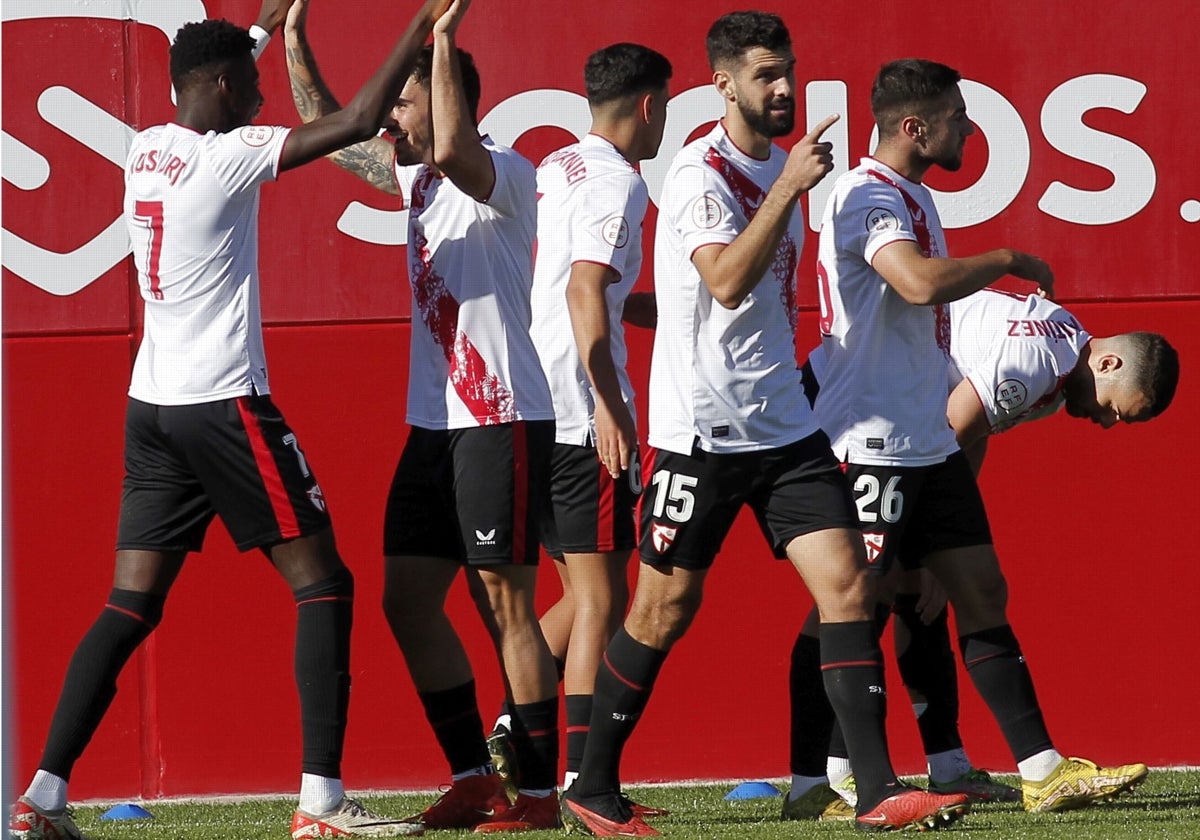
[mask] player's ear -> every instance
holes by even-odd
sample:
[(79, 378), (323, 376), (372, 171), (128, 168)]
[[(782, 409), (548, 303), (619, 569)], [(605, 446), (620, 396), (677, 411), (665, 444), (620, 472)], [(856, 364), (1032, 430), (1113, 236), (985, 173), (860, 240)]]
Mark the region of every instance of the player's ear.
[(1097, 370), (1102, 373), (1112, 373), (1120, 369), (1123, 365), (1123, 361), (1121, 357), (1115, 353), (1103, 353), (1099, 359), (1097, 365)]
[(732, 77), (728, 71), (723, 69), (716, 69), (713, 73), (713, 83), (720, 95), (728, 101), (736, 101), (736, 92), (734, 86)]
[(640, 119), (643, 123), (648, 124), (652, 121), (655, 113), (653, 100), (654, 96), (652, 92), (645, 92), (639, 95), (637, 106), (637, 112)]
[(901, 121), (900, 128), (902, 133), (915, 143), (922, 143), (926, 135), (926, 127), (924, 121), (915, 115), (905, 116)]

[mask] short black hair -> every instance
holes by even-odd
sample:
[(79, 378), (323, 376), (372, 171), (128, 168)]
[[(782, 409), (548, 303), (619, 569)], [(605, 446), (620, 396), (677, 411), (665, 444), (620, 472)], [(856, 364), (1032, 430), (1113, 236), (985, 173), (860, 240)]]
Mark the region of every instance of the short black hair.
[(672, 67), (668, 59), (658, 52), (642, 45), (624, 42), (611, 45), (595, 52), (588, 57), (584, 70), (585, 89), (589, 104), (594, 106), (642, 93), (661, 89), (672, 76)]
[(1166, 410), (1175, 395), (1179, 374), (1179, 364), (1178, 353), (1162, 335), (1150, 332), (1133, 332), (1123, 335), (1131, 350), (1127, 358), (1133, 385), (1146, 397), (1147, 407), (1144, 420), (1154, 418)]
[(874, 81), (871, 96), (871, 109), (881, 137), (888, 136), (895, 132), (900, 120), (913, 113), (925, 114), (928, 107), (939, 100), (961, 80), (961, 74), (951, 67), (930, 60), (909, 58), (888, 62), (881, 67)]
[(710, 67), (715, 70), (720, 65), (738, 61), (746, 51), (758, 46), (776, 52), (790, 48), (792, 42), (786, 26), (780, 17), (774, 14), (758, 11), (739, 11), (729, 13), (717, 19), (709, 29), (706, 40), (706, 48)]
[(212, 19), (186, 24), (179, 29), (169, 52), (169, 70), (172, 82), (178, 91), (186, 87), (195, 72), (207, 68), (216, 68), (251, 56), (255, 41), (247, 30), (223, 19)]
[[(472, 55), (463, 49), (456, 47), (464, 92), (473, 122), (478, 123), (478, 109), (481, 96), (481, 80)], [(431, 84), (433, 53), (433, 44), (426, 44), (419, 53), (409, 77), (428, 90)]]

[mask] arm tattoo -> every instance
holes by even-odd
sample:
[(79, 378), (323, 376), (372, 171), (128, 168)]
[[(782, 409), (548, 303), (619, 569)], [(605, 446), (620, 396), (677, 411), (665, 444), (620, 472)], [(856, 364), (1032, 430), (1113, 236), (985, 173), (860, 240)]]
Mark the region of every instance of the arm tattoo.
[(289, 44), (285, 52), (294, 102), (301, 118), (306, 123), (340, 110), (340, 106), (321, 77), (315, 61), (307, 42), (302, 42), (296, 45)]
[(391, 143), (378, 137), (348, 147), (330, 154), (329, 158), (339, 166), (353, 173), (381, 191), (394, 195), (400, 195), (394, 168), (394, 150)]
[[(296, 44), (289, 38), (286, 44), (286, 58), (294, 102), (302, 121), (308, 123), (338, 111), (341, 107), (322, 78), (308, 43), (301, 37)], [(393, 167), (394, 149), (390, 142), (377, 137), (328, 154), (329, 159), (385, 193), (400, 195)]]

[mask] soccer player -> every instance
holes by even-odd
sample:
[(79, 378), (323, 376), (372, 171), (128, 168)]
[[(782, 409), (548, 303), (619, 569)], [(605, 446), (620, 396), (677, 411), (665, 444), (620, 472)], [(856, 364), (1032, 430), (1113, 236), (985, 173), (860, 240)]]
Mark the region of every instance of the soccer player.
[(605, 652), (595, 683), (594, 707), (580, 775), (563, 796), (563, 817), (598, 836), (653, 836), (658, 834), (620, 798), (619, 766), (622, 750), (644, 708), (666, 655), (687, 629), (700, 604), (706, 575), (739, 509), (749, 504), (777, 556), (791, 560), (819, 604), (825, 685), (850, 738), (862, 793), (857, 819), (860, 828), (940, 827), (965, 813), (965, 797), (934, 795), (900, 785), (892, 769), (885, 744), (882, 656), (870, 619), (867, 571), (848, 486), (800, 389), (794, 355), (795, 277), (805, 227), (797, 200), (832, 169), (831, 146), (819, 137), (836, 118), (827, 118), (787, 153), (772, 142), (794, 127), (794, 58), (789, 33), (777, 15), (737, 11), (719, 18), (708, 31), (707, 48), (715, 86), (726, 102), (724, 118), (713, 130), (678, 153), (666, 177), (656, 234), (655, 275), (659, 317), (651, 369), (648, 479), (641, 505), (641, 568), (630, 613)]
[[(920, 561), (941, 582), (954, 606), (963, 658), (970, 676), (998, 722), (1019, 767), (1026, 810), (1045, 811), (1082, 806), (1128, 789), (1147, 775), (1143, 764), (1104, 769), (1084, 760), (1063, 758), (1049, 737), (1027, 665), (1006, 614), (1006, 589), (974, 475), (947, 422), (947, 368), (952, 332), (946, 304), (980, 290), (1006, 274), (1034, 282), (1045, 295), (1053, 291), (1053, 274), (1043, 260), (1005, 248), (965, 258), (949, 258), (935, 204), (921, 180), (932, 166), (958, 170), (966, 140), (973, 133), (954, 69), (931, 61), (908, 59), (885, 64), (876, 76), (871, 103), (880, 138), (876, 154), (837, 180), (823, 219), (819, 249), (820, 327), (826, 367), (815, 408), (838, 456), (846, 463), (871, 564), (884, 577), (897, 556), (910, 563)], [(945, 775), (933, 766), (934, 790)]]
[[(543, 615), (541, 626), (552, 651), (563, 658), (566, 719), (566, 789), (578, 774), (591, 713), (594, 680), (604, 650), (621, 622), (628, 601), (627, 566), (635, 541), (634, 509), (641, 490), (633, 389), (626, 371), (627, 354), (622, 320), (625, 304), (642, 265), (642, 225), (649, 199), (645, 183), (635, 166), (657, 154), (664, 130), (672, 66), (662, 54), (638, 44), (616, 43), (590, 55), (584, 67), (584, 82), (593, 122), (585, 139), (550, 154), (538, 168), (538, 246), (532, 295), (533, 337), (554, 398), (557, 434), (551, 469), (551, 507), (542, 528), (542, 543), (553, 558), (563, 584), (563, 597)], [(500, 724), (488, 740), (494, 762), (504, 751), (501, 745), (508, 729)]]
[[(947, 304), (951, 327), (948, 419), (975, 475), (980, 471), (989, 436), (1065, 409), (1071, 416), (1088, 419), (1107, 428), (1119, 422), (1144, 422), (1161, 414), (1172, 401), (1178, 380), (1178, 355), (1162, 335), (1138, 332), (1093, 338), (1066, 308), (1036, 295), (1022, 295), (988, 288)], [(944, 598), (930, 598), (922, 589), (922, 572), (906, 572), (892, 608), (898, 665), (917, 713), (933, 786), (955, 788), (978, 801), (1020, 801), (1022, 792), (996, 782), (970, 764), (957, 729), (958, 709), (956, 664), (951, 649)], [(803, 368), (805, 388), (814, 399), (825, 373), (824, 350), (817, 346)], [(849, 787), (843, 779), (848, 762), (836, 730), (829, 765), (842, 791)], [(812, 719), (796, 711), (792, 725), (799, 752), (806, 750)]]
[[(418, 817), (427, 828), (472, 828), (484, 832), (557, 828), (557, 674), (533, 609), (538, 553), (537, 527), (548, 498), (548, 468), (554, 437), (554, 408), (529, 331), (533, 241), (537, 224), (535, 168), (513, 150), (478, 135), (479, 77), (469, 54), (456, 47), (456, 32), (469, 3), (456, 0), (434, 26), (433, 44), (423, 50), (395, 105), (388, 139), (376, 138), (334, 156), (334, 161), (387, 192), (402, 195), (409, 201), (408, 258), (413, 310), (408, 406), (410, 432), (388, 495), (384, 522), (385, 612), (452, 774), (452, 787)], [(464, 568), (481, 615), (496, 645), (513, 705), (522, 784), (512, 809), (491, 764), (477, 703), (471, 665), (444, 608), (450, 586)], [(285, 31), (294, 96), (305, 121), (337, 107), (317, 71), (304, 35), (305, 4), (300, 1), (289, 16)]]
[(116, 678), (135, 649), (160, 623), (165, 599), (189, 552), (199, 551), (213, 516), (220, 516), (240, 550), (263, 550), (287, 583), (297, 604), (295, 671), (301, 706), (304, 772), (291, 836), (389, 836), (420, 833), (422, 826), (378, 817), (344, 794), (340, 770), (349, 694), (353, 578), (338, 554), (324, 497), (299, 442), (270, 398), (259, 310), (258, 243), (259, 186), (289, 170), (377, 133), (446, 0), (425, 1), (387, 58), (346, 108), (299, 128), (251, 125), (263, 102), (255, 58), (287, 12), (291, 0), (265, 0), (253, 34), (222, 19), (186, 24), (170, 47), (170, 76), (179, 100), (174, 122), (143, 130), (133, 139), (125, 171), (125, 209), (144, 308), (144, 335), (134, 364), (126, 418), (124, 479), (113, 587), (104, 608), (72, 657), (38, 772), (12, 811), (8, 831), (18, 838), (82, 838), (65, 807), (70, 773), (116, 693)]

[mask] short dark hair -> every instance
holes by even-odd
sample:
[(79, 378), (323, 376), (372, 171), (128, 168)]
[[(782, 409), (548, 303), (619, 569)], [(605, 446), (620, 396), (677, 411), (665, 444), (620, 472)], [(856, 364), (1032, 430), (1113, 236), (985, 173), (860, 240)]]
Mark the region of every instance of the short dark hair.
[(1130, 349), (1126, 360), (1130, 367), (1132, 385), (1146, 397), (1147, 407), (1144, 419), (1150, 419), (1158, 416), (1169, 406), (1176, 392), (1179, 374), (1179, 361), (1177, 352), (1162, 335), (1150, 332), (1131, 332), (1123, 336)]
[(903, 117), (915, 113), (924, 114), (928, 106), (939, 100), (961, 80), (961, 73), (948, 66), (927, 59), (899, 59), (885, 64), (880, 69), (873, 84), (871, 96), (871, 109), (881, 137), (892, 135)]
[(204, 68), (214, 68), (251, 56), (255, 43), (247, 30), (223, 19), (212, 19), (186, 24), (179, 29), (169, 52), (169, 70), (172, 82), (178, 91), (189, 85), (191, 75)]
[(762, 47), (772, 51), (781, 51), (791, 47), (791, 38), (786, 26), (780, 17), (774, 14), (758, 11), (740, 11), (726, 14), (716, 20), (709, 29), (706, 40), (706, 48), (710, 67), (715, 70), (720, 65), (738, 61), (746, 51), (756, 47)]
[[(481, 80), (472, 55), (465, 50), (456, 47), (464, 92), (473, 122), (478, 123), (478, 109), (481, 96)], [(419, 53), (409, 77), (428, 90), (431, 84), (433, 52), (433, 44), (426, 44)]]
[(642, 93), (661, 89), (672, 76), (672, 67), (668, 59), (659, 52), (639, 44), (623, 42), (611, 45), (595, 52), (588, 57), (584, 70), (585, 89), (589, 104), (595, 106)]

